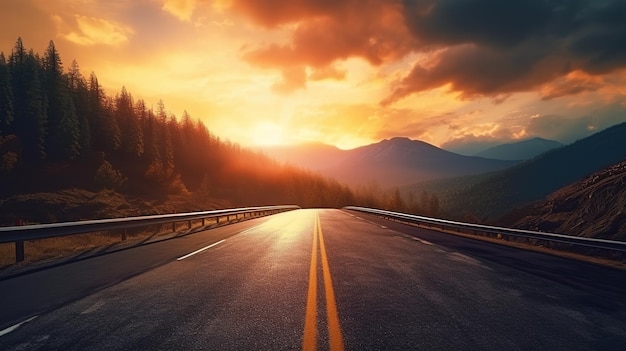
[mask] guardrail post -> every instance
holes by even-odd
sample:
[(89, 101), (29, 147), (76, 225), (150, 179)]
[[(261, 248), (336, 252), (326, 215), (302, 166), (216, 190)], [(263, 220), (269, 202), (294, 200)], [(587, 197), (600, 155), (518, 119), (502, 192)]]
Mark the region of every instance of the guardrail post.
[(202, 225), (204, 228), (205, 224), (205, 218), (202, 218)]
[(216, 218), (216, 222), (218, 225), (220, 221), (220, 217), (218, 215)]
[(190, 219), (188, 222), (188, 229), (192, 229), (192, 222)]
[(172, 222), (172, 232), (175, 232), (176, 230), (176, 222)]
[(19, 240), (21, 241), (15, 241), (15, 247), (16, 263), (24, 261), (25, 257), (24, 250), (24, 241)]

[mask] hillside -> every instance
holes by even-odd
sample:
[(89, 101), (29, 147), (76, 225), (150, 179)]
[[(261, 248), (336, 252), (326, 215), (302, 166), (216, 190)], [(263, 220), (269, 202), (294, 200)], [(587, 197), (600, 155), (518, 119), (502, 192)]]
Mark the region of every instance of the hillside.
[(532, 205), (509, 216), (507, 225), (511, 225), (517, 228), (553, 232), (579, 236), (619, 240), (626, 240), (626, 160), (595, 173), (580, 181), (562, 188), (551, 194), (544, 200)]
[(388, 187), (399, 186), (420, 181), (483, 173), (506, 168), (515, 165), (516, 161), (491, 160), (479, 157), (465, 156), (446, 151), (430, 144), (421, 141), (398, 137), (382, 141), (350, 150), (342, 150), (326, 146), (282, 148), (273, 153), (267, 150), (269, 155), (283, 161), (311, 169), (350, 185), (360, 185), (375, 182), (382, 187)]
[(446, 211), (453, 216), (460, 216), (470, 213), (476, 217), (485, 219), (498, 217), (515, 208), (539, 200), (553, 192), (592, 173), (616, 163), (626, 158), (626, 150), (624, 142), (626, 138), (626, 122), (606, 129), (591, 136), (564, 147), (547, 152), (533, 159), (505, 170), (477, 178), (472, 178), (467, 181), (456, 179), (456, 187), (446, 189)]
[[(191, 207), (200, 210), (216, 206), (242, 205), (295, 204), (305, 207), (338, 207), (359, 202), (350, 189), (337, 182), (291, 166), (282, 165), (265, 156), (224, 140), (213, 134), (203, 122), (194, 119), (186, 112), (178, 118), (167, 110), (162, 100), (152, 109), (141, 99), (136, 100), (124, 87), (113, 98), (104, 92), (94, 72), (86, 79), (75, 62), (65, 71), (60, 55), (52, 41), (42, 56), (26, 49), (19, 38), (7, 58), (0, 52), (0, 217), (4, 224), (12, 224), (12, 219), (19, 218), (28, 222), (46, 222), (76, 218), (88, 219), (129, 214), (124, 206), (137, 207), (135, 212), (176, 211)], [(101, 196), (103, 201), (91, 201)], [(107, 192), (118, 194), (111, 198)]]
[(504, 160), (527, 160), (537, 156), (550, 150), (564, 146), (564, 145), (556, 141), (539, 138), (534, 138), (527, 140), (495, 146), (476, 154), (475, 156), (493, 159)]

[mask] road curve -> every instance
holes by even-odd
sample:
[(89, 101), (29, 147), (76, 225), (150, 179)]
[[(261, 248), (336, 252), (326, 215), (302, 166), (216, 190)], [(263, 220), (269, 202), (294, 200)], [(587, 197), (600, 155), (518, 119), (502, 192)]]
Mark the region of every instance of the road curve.
[(173, 350), (416, 350), (479, 350), (621, 350), (626, 343), (626, 273), (611, 269), (416, 228), (353, 212), (326, 209), (292, 211), (210, 230), (156, 244), (126, 250), (0, 281), (0, 350)]

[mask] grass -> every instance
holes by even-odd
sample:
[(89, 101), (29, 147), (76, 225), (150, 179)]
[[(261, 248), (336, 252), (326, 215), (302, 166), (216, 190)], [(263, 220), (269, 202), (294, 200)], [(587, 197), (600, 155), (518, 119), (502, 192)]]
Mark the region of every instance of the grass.
[[(73, 188), (51, 193), (38, 193), (17, 195), (6, 199), (0, 199), (0, 225), (9, 226), (14, 225), (15, 218), (20, 218), (27, 224), (66, 222), (108, 218), (121, 218), (135, 216), (199, 211), (233, 207), (230, 203), (203, 196), (183, 196), (173, 195), (163, 200), (148, 200), (126, 196), (110, 190), (95, 192), (77, 188)], [(13, 270), (33, 265), (45, 264), (49, 261), (78, 258), (140, 244), (147, 241), (157, 240), (173, 236), (175, 232), (184, 232), (188, 230), (188, 222), (179, 222), (172, 229), (172, 224), (168, 224), (128, 230), (127, 240), (122, 241), (122, 232), (104, 232), (83, 234), (25, 242), (25, 261), (15, 264), (15, 243), (0, 244), (0, 275)], [(192, 223), (194, 227), (201, 226), (201, 219)], [(210, 225), (215, 221), (208, 219), (205, 224)]]
[[(179, 222), (174, 225), (170, 224), (157, 225), (136, 229), (128, 230), (126, 240), (122, 241), (122, 232), (103, 232), (83, 234), (28, 241), (25, 242), (25, 261), (15, 263), (15, 243), (0, 244), (0, 270), (23, 267), (47, 262), (60, 259), (77, 259), (83, 257), (141, 244), (147, 242), (168, 238), (188, 231), (193, 228), (198, 228), (202, 226), (202, 220), (193, 220), (191, 225), (187, 222)], [(215, 219), (206, 219), (205, 226), (216, 225)], [(220, 221), (220, 224), (227, 221)]]

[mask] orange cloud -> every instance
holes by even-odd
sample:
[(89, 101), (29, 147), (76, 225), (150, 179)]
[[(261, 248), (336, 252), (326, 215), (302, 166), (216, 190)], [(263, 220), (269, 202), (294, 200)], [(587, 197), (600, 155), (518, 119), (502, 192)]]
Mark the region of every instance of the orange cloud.
[(343, 80), (346, 78), (347, 71), (336, 67), (337, 66), (330, 65), (330, 66), (314, 69), (311, 74), (309, 74), (308, 78), (313, 81), (324, 80), (326, 79)]
[(285, 43), (275, 43), (253, 47), (243, 53), (244, 59), (255, 66), (279, 69), (289, 66), (304, 66), (315, 69), (309, 78), (314, 80), (343, 78), (344, 74), (332, 68), (335, 61), (358, 57), (376, 66), (399, 59), (411, 51), (412, 39), (403, 23), (403, 17), (400, 6), (395, 2), (365, 1), (286, 1), (279, 0), (268, 2), (238, 0), (232, 3), (233, 8), (247, 14), (257, 23), (272, 28), (294, 22), (294, 28), (291, 32), (289, 41)]
[(196, 5), (196, 0), (163, 0), (163, 4), (162, 9), (182, 21), (189, 22), (194, 12)]
[(601, 76), (592, 76), (579, 70), (571, 73), (565, 76), (548, 83), (541, 87), (539, 92), (543, 100), (548, 100), (568, 95), (573, 95), (587, 91), (598, 91), (605, 83), (605, 79)]
[(299, 89), (305, 88), (307, 79), (305, 67), (299, 66), (301, 67), (291, 67), (285, 68), (282, 72), (282, 78), (280, 82), (275, 83), (272, 87), (275, 92), (282, 94), (288, 94), (293, 92)]
[[(89, 46), (100, 44), (106, 45), (117, 46), (128, 42), (129, 36), (133, 34), (133, 30), (129, 27), (115, 22), (100, 18), (78, 15), (74, 16), (76, 26), (74, 30), (70, 30), (69, 33), (62, 35), (65, 39), (78, 45)], [(54, 18), (60, 26), (68, 25), (59, 17)]]
[[(411, 53), (431, 54), (439, 51), (439, 60), (432, 65), (424, 65), (418, 62), (395, 83), (387, 97), (382, 100), (383, 105), (392, 104), (410, 95), (449, 84), (450, 88), (464, 98), (495, 97), (495, 102), (501, 102), (510, 93), (531, 91), (578, 70), (594, 76), (609, 74), (626, 66), (626, 47), (622, 45), (626, 30), (617, 19), (626, 16), (626, 8), (621, 0), (604, 0), (598, 7), (590, 3), (568, 2), (553, 2), (542, 0), (512, 0), (508, 1), (470, 0), (459, 1), (443, 0), (343, 0), (327, 1), (311, 0), (231, 0), (230, 8), (247, 16), (254, 22), (267, 28), (283, 30), (292, 25), (289, 41), (253, 47), (243, 55), (246, 60), (255, 65), (280, 69), (288, 65), (303, 65), (314, 68), (326, 67), (337, 61), (359, 56), (375, 66), (396, 62)], [(592, 87), (579, 85), (566, 87), (553, 93), (576, 94)]]

